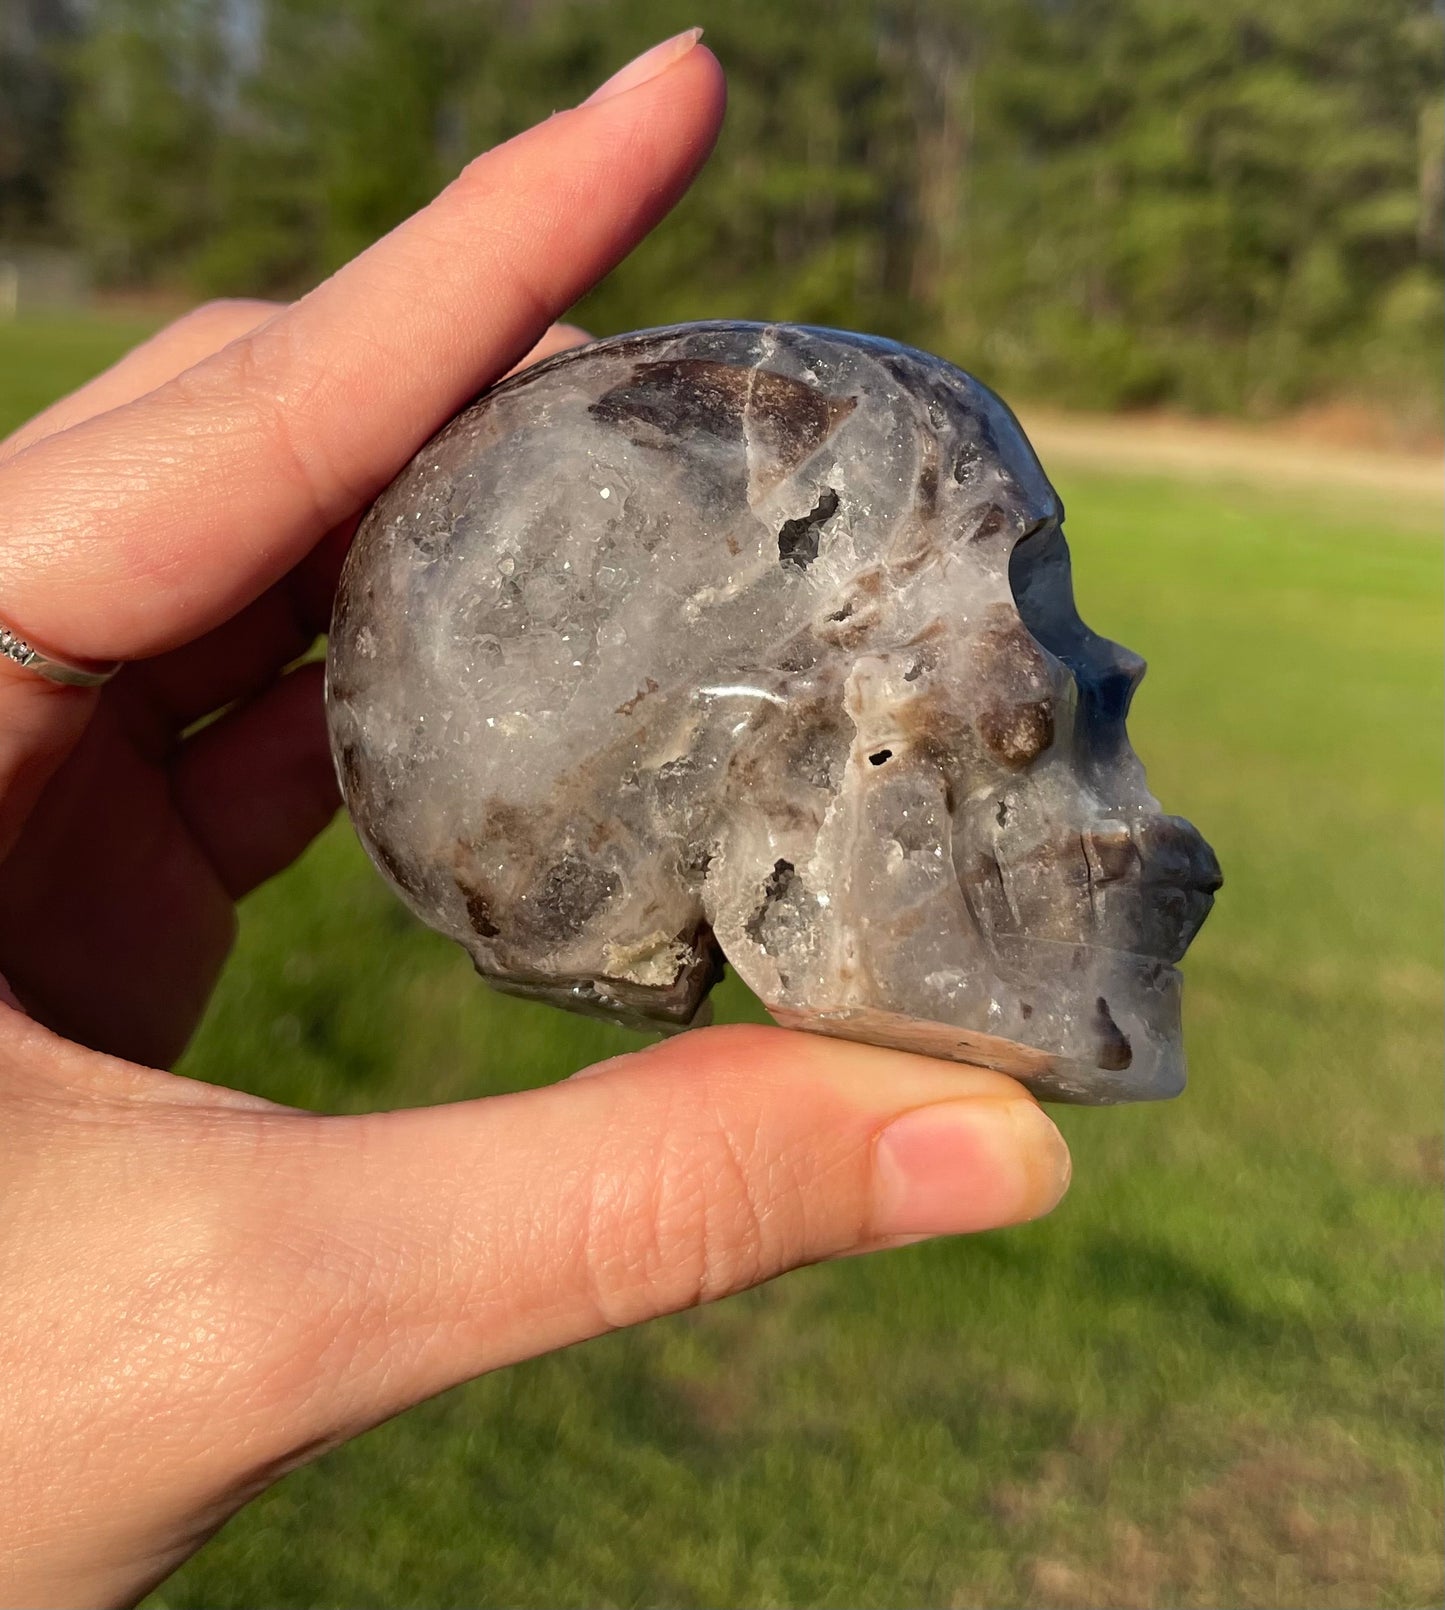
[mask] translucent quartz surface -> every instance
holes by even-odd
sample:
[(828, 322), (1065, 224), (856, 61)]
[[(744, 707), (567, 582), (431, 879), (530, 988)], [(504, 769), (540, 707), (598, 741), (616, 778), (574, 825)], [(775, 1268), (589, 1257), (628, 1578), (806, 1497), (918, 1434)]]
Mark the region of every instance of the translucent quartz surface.
[(1101, 1102), (1168, 1096), (1183, 1086), (1177, 962), (1208, 911), (1220, 876), (1212, 852), (1188, 822), (1161, 814), (1126, 736), (1125, 715), (1144, 662), (1086, 628), (1075, 611), (1060, 503), (1010, 411), (975, 379), (936, 358), (858, 334), (716, 322), (628, 335), (558, 357), (494, 389), (447, 426), (382, 495), (362, 526), (345, 569), (331, 634), (327, 697), (336, 761), (350, 812), (373, 858), (413, 911), (464, 946), (494, 986), (623, 1021), (676, 1029), (700, 1021), (724, 955), (781, 1023), (1000, 1067), (1050, 1099)]

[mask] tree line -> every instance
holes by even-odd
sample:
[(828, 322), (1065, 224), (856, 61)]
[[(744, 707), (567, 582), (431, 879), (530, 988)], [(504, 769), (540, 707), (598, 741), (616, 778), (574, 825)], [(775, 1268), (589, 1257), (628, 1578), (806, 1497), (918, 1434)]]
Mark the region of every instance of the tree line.
[(1431, 0), (695, 0), (356, 0), (0, 0), (0, 238), (62, 242), (82, 252), (102, 284), (288, 296), (313, 283), (433, 194), (474, 152), (584, 94), (636, 49), (697, 21), (730, 71), (730, 117), (715, 159), (673, 218), (589, 299), (582, 313), (600, 331), (709, 316), (788, 318), (878, 331), (946, 353), (1008, 392), (1097, 408), (1172, 404), (1204, 411), (1271, 411), (1342, 393), (1437, 409), (1442, 322), (1442, 16)]

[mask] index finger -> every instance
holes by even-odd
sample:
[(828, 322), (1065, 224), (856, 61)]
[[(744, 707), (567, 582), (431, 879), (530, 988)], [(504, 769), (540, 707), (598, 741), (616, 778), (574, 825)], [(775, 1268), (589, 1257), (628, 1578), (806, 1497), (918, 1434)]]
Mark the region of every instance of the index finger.
[(51, 652), (87, 661), (143, 657), (177, 645), (225, 620), (288, 571), (322, 534), (360, 508), (452, 413), (524, 355), (555, 317), (627, 253), (677, 200), (709, 152), (720, 122), (724, 96), (720, 67), (691, 34), (658, 46), (652, 75), (543, 123), (477, 159), (433, 202), (301, 301), (146, 397), (32, 445), (0, 470), (0, 619)]

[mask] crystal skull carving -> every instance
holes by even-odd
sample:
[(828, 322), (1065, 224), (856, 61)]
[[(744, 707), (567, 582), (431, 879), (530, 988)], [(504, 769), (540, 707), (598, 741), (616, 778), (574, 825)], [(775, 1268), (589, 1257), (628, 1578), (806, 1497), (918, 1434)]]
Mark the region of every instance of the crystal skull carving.
[(623, 336), (560, 356), (498, 386), (450, 423), (379, 498), (346, 563), (330, 639), (327, 692), (333, 749), (347, 804), (370, 855), (417, 915), (467, 948), (481, 976), (499, 988), (629, 1023), (682, 1028), (700, 1020), (724, 955), (780, 1023), (995, 1066), (1050, 1099), (1102, 1102), (1169, 1096), (1183, 1086), (1178, 961), (1211, 906), (1219, 867), (1192, 826), (1160, 812), (1124, 729), (1143, 661), (1088, 629), (1076, 613), (1060, 503), (1011, 412), (978, 381), (941, 360), (876, 338), (802, 327), (704, 323)]

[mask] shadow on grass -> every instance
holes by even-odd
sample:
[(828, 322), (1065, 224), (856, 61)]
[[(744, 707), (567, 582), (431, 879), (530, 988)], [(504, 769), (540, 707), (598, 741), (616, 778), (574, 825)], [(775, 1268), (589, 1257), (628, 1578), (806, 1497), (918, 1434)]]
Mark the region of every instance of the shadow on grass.
[(1103, 1235), (1095, 1239), (1076, 1261), (1080, 1286), (1108, 1292), (1116, 1303), (1138, 1298), (1166, 1311), (1171, 1325), (1195, 1329), (1199, 1322), (1230, 1332), (1230, 1342), (1275, 1349), (1293, 1328), (1285, 1314), (1253, 1305), (1228, 1281), (1164, 1246), (1140, 1238)]

